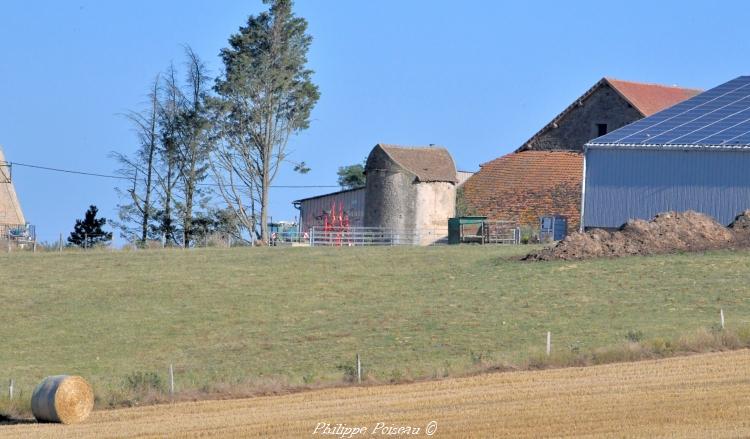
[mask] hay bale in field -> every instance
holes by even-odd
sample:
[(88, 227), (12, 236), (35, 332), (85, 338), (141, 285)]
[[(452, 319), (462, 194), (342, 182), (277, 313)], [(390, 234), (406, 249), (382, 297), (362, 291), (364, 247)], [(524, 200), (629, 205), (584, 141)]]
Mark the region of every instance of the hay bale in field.
[(79, 376), (58, 375), (46, 377), (35, 389), (32, 395), (31, 406), (34, 417), (40, 422), (53, 422), (67, 424), (77, 423), (86, 419), (92, 410), (94, 401), (93, 390), (86, 380)]

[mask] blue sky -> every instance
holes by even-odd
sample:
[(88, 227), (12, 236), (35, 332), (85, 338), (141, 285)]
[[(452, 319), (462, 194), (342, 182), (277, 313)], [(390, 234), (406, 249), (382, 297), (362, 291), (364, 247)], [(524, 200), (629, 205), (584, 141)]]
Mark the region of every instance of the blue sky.
[[(309, 129), (291, 141), (292, 160), (306, 161), (313, 171), (304, 176), (284, 171), (274, 183), (281, 185), (333, 185), (338, 166), (361, 162), (376, 142), (410, 145), (442, 144), (450, 150), (460, 170), (477, 170), (479, 164), (512, 151), (602, 76), (707, 89), (750, 71), (750, 39), (745, 35), (750, 8), (741, 2), (588, 2), (406, 1), (298, 0), (294, 10), (309, 21), (309, 31), (314, 39), (308, 59), (322, 94)], [(183, 44), (190, 44), (215, 74), (220, 71), (219, 51), (248, 16), (266, 8), (260, 1), (158, 1), (99, 2), (83, 1), (4, 1), (0, 6), (0, 142), (9, 161), (111, 174), (117, 166), (108, 156), (111, 151), (130, 152), (136, 147), (135, 136), (121, 113), (143, 107), (150, 81), (172, 61), (182, 63)], [(60, 232), (67, 236), (88, 205), (96, 203), (105, 217), (115, 217), (118, 200), (111, 180), (15, 167), (12, 174), (27, 220), (36, 225), (41, 240), (55, 240)], [(323, 189), (277, 189), (272, 189), (271, 214), (274, 219), (293, 219), (296, 213), (290, 201), (327, 191)]]

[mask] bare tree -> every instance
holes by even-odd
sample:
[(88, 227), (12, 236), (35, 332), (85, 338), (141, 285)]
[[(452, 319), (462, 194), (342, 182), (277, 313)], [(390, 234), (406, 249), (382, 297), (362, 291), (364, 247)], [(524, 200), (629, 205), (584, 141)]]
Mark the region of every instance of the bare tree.
[(178, 121), (176, 152), (179, 171), (178, 179), (181, 199), (178, 205), (182, 224), (182, 243), (185, 248), (190, 246), (193, 226), (192, 222), (197, 199), (201, 194), (199, 184), (206, 179), (208, 168), (208, 158), (211, 148), (211, 143), (209, 134), (210, 124), (206, 108), (206, 103), (209, 79), (205, 65), (196, 53), (188, 46), (185, 50), (187, 58), (186, 64), (188, 71), (185, 91), (181, 93)]
[(130, 202), (119, 206), (119, 222), (115, 223), (121, 230), (125, 239), (133, 239), (136, 233), (128, 224), (136, 223), (140, 229), (138, 241), (141, 245), (145, 244), (149, 236), (149, 227), (153, 217), (153, 198), (155, 175), (155, 164), (159, 139), (159, 134), (157, 129), (159, 110), (159, 88), (160, 78), (158, 74), (151, 85), (148, 108), (141, 112), (132, 111), (125, 114), (133, 125), (140, 145), (132, 158), (121, 153), (113, 153), (114, 158), (123, 166), (118, 173), (132, 179), (132, 186), (125, 191), (117, 188), (118, 192), (122, 195), (126, 192)]
[(178, 244), (173, 216), (174, 194), (179, 175), (178, 160), (179, 155), (177, 150), (179, 140), (180, 114), (183, 98), (176, 76), (176, 70), (171, 64), (164, 76), (161, 90), (162, 96), (159, 117), (160, 145), (159, 150), (159, 167), (160, 171), (157, 188), (161, 207), (158, 212), (158, 225), (156, 229), (163, 237), (166, 245), (174, 245)]

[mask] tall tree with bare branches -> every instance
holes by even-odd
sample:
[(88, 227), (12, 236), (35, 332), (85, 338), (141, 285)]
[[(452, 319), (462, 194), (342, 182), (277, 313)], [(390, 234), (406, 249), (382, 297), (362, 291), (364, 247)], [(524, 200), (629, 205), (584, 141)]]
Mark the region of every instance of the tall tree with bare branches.
[[(158, 120), (159, 114), (159, 90), (160, 78), (158, 74), (153, 82), (148, 96), (149, 100), (147, 108), (142, 112), (132, 111), (125, 114), (133, 125), (139, 144), (138, 148), (132, 157), (116, 152), (112, 154), (122, 167), (118, 170), (119, 174), (127, 177), (133, 184), (125, 190), (117, 188), (118, 192), (130, 201), (118, 206), (120, 222), (114, 223), (120, 228), (125, 239), (137, 241), (140, 245), (144, 245), (149, 237), (149, 232), (154, 213), (154, 187), (156, 180), (156, 164), (159, 142)], [(134, 230), (130, 225), (135, 223), (139, 230)]]
[(186, 248), (190, 246), (193, 232), (193, 222), (194, 210), (202, 192), (199, 185), (206, 179), (209, 168), (208, 163), (209, 154), (211, 149), (211, 138), (209, 134), (211, 124), (206, 107), (206, 100), (210, 91), (209, 80), (205, 65), (199, 57), (189, 46), (185, 50), (187, 59), (186, 64), (187, 70), (185, 90), (180, 93), (180, 105), (178, 117), (176, 152), (179, 171), (178, 180), (178, 186), (181, 198), (177, 205), (180, 212), (182, 233), (182, 245)]
[[(214, 127), (220, 140), (211, 162), (220, 193), (244, 227), (266, 244), (269, 238), (268, 223), (269, 189), (281, 166), (287, 159), (287, 145), (291, 136), (308, 127), (311, 112), (319, 97), (318, 87), (312, 82), (312, 71), (306, 68), (308, 52), (312, 39), (306, 32), (307, 20), (292, 14), (292, 0), (263, 0), (271, 6), (269, 10), (248, 18), (247, 24), (229, 38), (229, 46), (221, 51), (225, 72), (217, 80), (214, 88), (218, 96), (215, 102), (216, 115)], [(296, 165), (295, 170), (302, 171), (306, 169), (303, 163)]]

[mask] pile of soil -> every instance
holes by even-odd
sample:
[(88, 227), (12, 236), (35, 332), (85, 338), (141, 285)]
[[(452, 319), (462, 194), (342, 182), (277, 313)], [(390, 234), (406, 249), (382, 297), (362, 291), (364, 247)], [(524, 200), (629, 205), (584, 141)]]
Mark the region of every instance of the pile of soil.
[(583, 233), (573, 233), (555, 245), (529, 254), (522, 259), (527, 260), (576, 260), (603, 257), (616, 257), (632, 255), (647, 255), (680, 252), (688, 252), (740, 247), (750, 247), (750, 209), (737, 217), (729, 227), (724, 227), (709, 216), (694, 211), (661, 213), (650, 221), (640, 220), (629, 221), (617, 231), (609, 232), (602, 230), (594, 230)]

